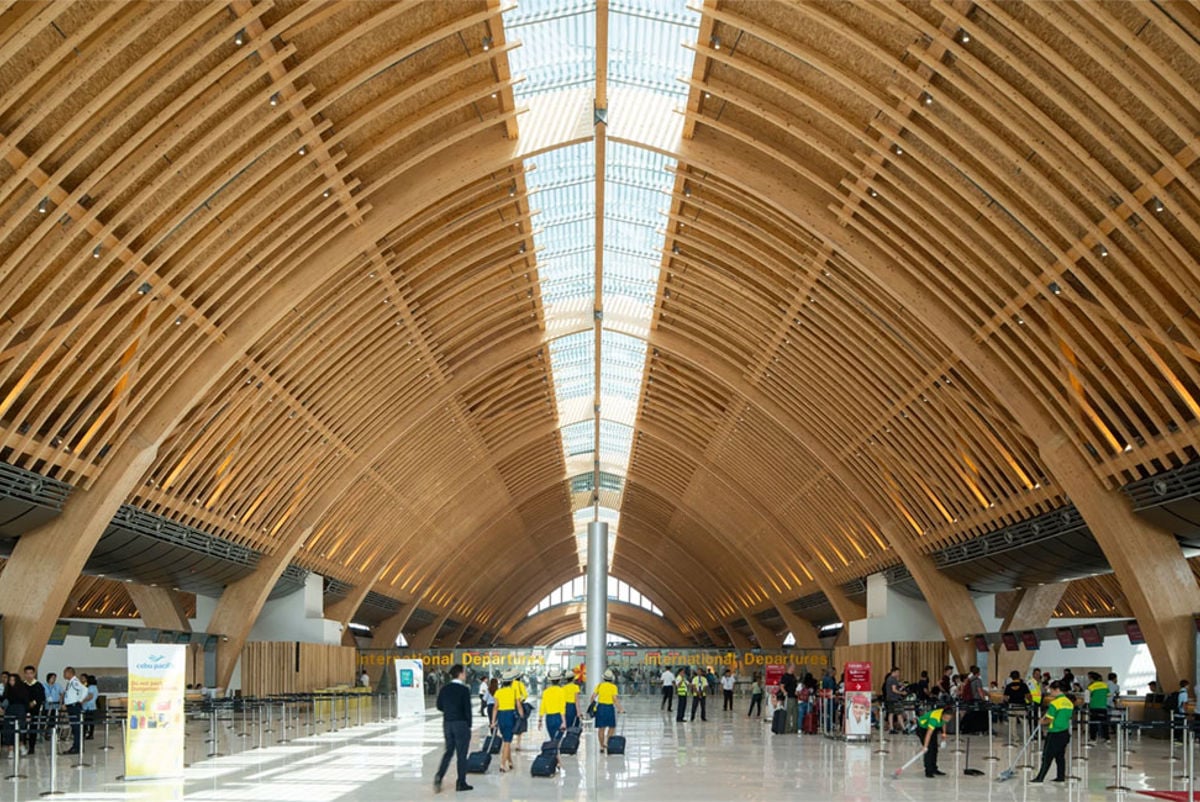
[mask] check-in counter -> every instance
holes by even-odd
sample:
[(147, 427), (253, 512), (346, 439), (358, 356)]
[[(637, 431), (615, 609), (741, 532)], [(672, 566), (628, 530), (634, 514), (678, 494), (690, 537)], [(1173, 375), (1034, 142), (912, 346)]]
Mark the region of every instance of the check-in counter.
[(327, 720), (331, 715), (343, 718), (348, 717), (353, 722), (357, 722), (361, 716), (361, 720), (368, 721), (373, 711), (373, 698), (370, 687), (337, 686), (330, 688), (318, 689), (314, 691), (314, 711), (317, 718)]

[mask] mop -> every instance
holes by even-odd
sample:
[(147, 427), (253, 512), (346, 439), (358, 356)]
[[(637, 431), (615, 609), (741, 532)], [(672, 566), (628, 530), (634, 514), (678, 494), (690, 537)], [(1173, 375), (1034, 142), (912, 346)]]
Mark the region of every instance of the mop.
[(894, 772), (893, 779), (898, 779), (903, 771), (925, 755), (926, 749), (924, 747), (918, 752), (903, 765)]
[(1003, 782), (1011, 778), (1015, 772), (1015, 768), (1027, 749), (1029, 745), (1037, 735), (1039, 729), (1035, 728), (1014, 758), (1012, 763), (1009, 768), (1001, 772), (996, 778), (996, 782)]

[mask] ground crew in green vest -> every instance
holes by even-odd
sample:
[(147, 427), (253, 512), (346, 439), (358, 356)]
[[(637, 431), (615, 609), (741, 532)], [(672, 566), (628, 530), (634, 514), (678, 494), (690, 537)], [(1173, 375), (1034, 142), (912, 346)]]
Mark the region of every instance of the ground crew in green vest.
[(925, 777), (931, 778), (946, 775), (937, 768), (939, 730), (941, 742), (945, 743), (947, 737), (944, 727), (943, 717), (945, 712), (944, 707), (937, 706), (921, 715), (918, 720), (916, 734), (923, 744)]
[(1047, 689), (1048, 704), (1046, 713), (1044, 717), (1048, 725), (1040, 771), (1030, 782), (1039, 783), (1043, 782), (1053, 760), (1056, 766), (1056, 776), (1053, 782), (1066, 782), (1066, 767), (1065, 752), (1070, 739), (1071, 722), (1074, 711), (1074, 705), (1063, 693), (1059, 682), (1055, 681), (1050, 683)]
[(1090, 682), (1087, 687), (1089, 720), (1089, 742), (1095, 742), (1099, 733), (1107, 743), (1110, 739), (1108, 720), (1108, 700), (1110, 688), (1098, 672), (1088, 672)]
[(676, 708), (676, 722), (683, 722), (685, 719), (690, 683), (689, 676), (689, 670), (685, 667), (681, 667), (678, 672), (676, 678), (676, 692), (678, 697)]

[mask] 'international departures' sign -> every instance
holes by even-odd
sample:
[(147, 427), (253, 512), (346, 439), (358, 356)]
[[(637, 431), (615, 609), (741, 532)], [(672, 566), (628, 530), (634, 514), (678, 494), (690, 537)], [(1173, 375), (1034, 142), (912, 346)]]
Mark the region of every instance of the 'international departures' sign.
[[(830, 652), (821, 650), (787, 650), (772, 652), (699, 649), (660, 649), (626, 648), (607, 650), (607, 664), (614, 667), (722, 666), (736, 669), (743, 666), (751, 669), (771, 665), (795, 666), (820, 669), (831, 666)], [(359, 650), (359, 662), (363, 665), (391, 665), (394, 659), (420, 660), (427, 670), (447, 668), (459, 662), (469, 669), (527, 668), (535, 671), (548, 665), (574, 664), (584, 659), (584, 649), (467, 649), (463, 650)]]

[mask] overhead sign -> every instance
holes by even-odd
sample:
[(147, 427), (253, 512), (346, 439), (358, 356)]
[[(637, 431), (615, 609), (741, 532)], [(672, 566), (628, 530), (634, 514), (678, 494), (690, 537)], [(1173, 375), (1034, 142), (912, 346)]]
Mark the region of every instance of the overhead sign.
[(127, 724), (125, 731), (125, 780), (134, 780), (183, 777), (185, 744), (184, 705), (186, 648), (181, 645), (133, 644), (128, 645), (127, 656), (128, 677)]

